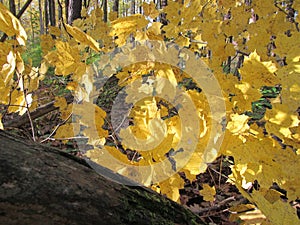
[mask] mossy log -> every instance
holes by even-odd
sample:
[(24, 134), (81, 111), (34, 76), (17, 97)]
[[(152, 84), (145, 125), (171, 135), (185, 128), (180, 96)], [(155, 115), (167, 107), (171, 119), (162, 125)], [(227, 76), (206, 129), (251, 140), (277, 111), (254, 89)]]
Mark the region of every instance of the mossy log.
[[(176, 203), (144, 187), (138, 186), (126, 186), (105, 178), (94, 171), (86, 161), (53, 148), (27, 141), (6, 132), (0, 131), (0, 224), (44, 225), (49, 224), (93, 224), (106, 225), (139, 224), (143, 225), (152, 224), (201, 224), (198, 218), (188, 210)], [(106, 174), (110, 172), (114, 176), (113, 172), (103, 168)]]

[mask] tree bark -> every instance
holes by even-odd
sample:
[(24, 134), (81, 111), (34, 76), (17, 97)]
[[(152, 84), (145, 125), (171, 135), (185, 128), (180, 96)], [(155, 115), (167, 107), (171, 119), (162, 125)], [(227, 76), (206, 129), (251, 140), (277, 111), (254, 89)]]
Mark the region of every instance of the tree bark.
[(83, 0), (69, 0), (68, 3), (68, 24), (72, 24), (72, 22), (76, 19), (81, 18), (82, 1)]
[(44, 28), (43, 17), (42, 2), (41, 0), (38, 0), (39, 14), (40, 31), (40, 35), (43, 35), (44, 33)]
[(50, 24), (52, 26), (56, 26), (56, 17), (55, 13), (56, 15), (55, 6), (55, 1), (53, 0), (49, 0), (49, 4), (48, 2), (49, 8)]
[(117, 12), (117, 16), (119, 16), (119, 0), (114, 0), (113, 7), (113, 11), (116, 12)]
[(107, 0), (103, 0), (103, 20), (105, 23), (108, 22), (108, 4)]
[(48, 30), (49, 26), (49, 13), (48, 0), (45, 0), (44, 3), (44, 11), (45, 21), (45, 25), (46, 33), (48, 33), (49, 29)]
[(15, 17), (16, 15), (16, 10), (15, 1), (13, 0), (9, 0), (9, 7), (11, 12)]
[(130, 7), (130, 14), (133, 15), (135, 14), (135, 9), (136, 7), (135, 0), (133, 0), (132, 2), (131, 0)]
[[(200, 224), (197, 217), (189, 211), (176, 203), (163, 197), (148, 189), (140, 186), (125, 186), (103, 177), (94, 171), (85, 160), (68, 154), (56, 149), (22, 140), (10, 133), (0, 131), (0, 224), (20, 224), (24, 225), (49, 224), (97, 224), (106, 225), (139, 224), (143, 225), (152, 224)], [(99, 165), (98, 169), (110, 177), (120, 179), (126, 179)]]

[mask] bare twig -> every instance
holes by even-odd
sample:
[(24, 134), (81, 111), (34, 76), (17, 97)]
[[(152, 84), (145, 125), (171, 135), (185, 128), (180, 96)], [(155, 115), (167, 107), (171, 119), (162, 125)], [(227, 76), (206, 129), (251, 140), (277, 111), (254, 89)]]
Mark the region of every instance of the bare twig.
[[(31, 112), (31, 116), (32, 120), (36, 119), (45, 115), (48, 114), (48, 113), (58, 109), (58, 107), (54, 106), (55, 101), (51, 101), (51, 102), (36, 109), (35, 111)], [(11, 120), (7, 121), (3, 123), (4, 127), (20, 127), (29, 123), (30, 122), (27, 116), (25, 115), (21, 116), (19, 116)], [(72, 102), (73, 102), (74, 97), (70, 94), (65, 97), (68, 104)]]
[[(237, 199), (233, 196), (232, 196), (230, 197), (229, 197), (225, 199), (217, 204), (210, 207), (208, 207), (197, 210), (197, 213), (201, 214), (206, 212), (218, 210), (219, 209), (224, 205), (229, 202), (234, 201)], [(227, 208), (226, 211), (228, 210)]]
[(223, 156), (222, 154), (220, 161), (220, 169), (219, 173), (220, 173), (219, 176), (218, 182), (219, 184), (219, 188), (221, 185), (221, 175), (220, 174), (222, 174), (223, 158)]
[[(39, 142), (42, 143), (50, 139), (60, 126), (64, 124), (68, 121), (72, 114), (71, 112), (68, 117), (62, 122), (58, 124), (55, 128), (47, 138)], [(69, 138), (72, 139), (74, 138)]]

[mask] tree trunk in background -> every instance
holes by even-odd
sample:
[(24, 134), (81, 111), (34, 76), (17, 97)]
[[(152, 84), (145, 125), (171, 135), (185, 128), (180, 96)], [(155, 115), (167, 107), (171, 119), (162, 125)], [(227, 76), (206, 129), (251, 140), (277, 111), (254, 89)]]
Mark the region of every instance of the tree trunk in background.
[(82, 1), (83, 0), (69, 0), (68, 3), (69, 3), (68, 6), (68, 24), (72, 24), (72, 22), (76, 19), (81, 18)]
[(103, 0), (103, 12), (104, 16), (103, 21), (106, 22), (108, 21), (108, 4), (107, 0)]
[(114, 0), (113, 9), (114, 12), (117, 12), (117, 17), (119, 17), (119, 0)]
[(9, 0), (9, 5), (10, 13), (11, 11), (13, 15), (16, 15), (16, 10), (15, 1), (13, 0)]
[(130, 6), (130, 14), (133, 15), (134, 15), (136, 11), (135, 10), (136, 7), (135, 0), (132, 0)]
[(40, 32), (41, 35), (44, 34), (45, 31), (44, 30), (43, 15), (42, 4), (41, 0), (38, 0), (39, 14), (39, 18)]
[[(31, 31), (31, 38), (30, 38), (32, 43), (33, 43), (35, 38), (35, 34), (34, 23), (33, 22), (34, 18), (33, 15), (34, 17), (33, 13), (30, 13), (30, 17), (29, 15), (30, 19)], [(30, 12), (32, 12), (32, 5), (30, 5)]]
[(68, 13), (69, 9), (68, 11), (69, 5), (69, 0), (65, 0), (65, 20), (68, 24), (69, 23), (68, 20), (68, 19), (69, 11)]
[[(96, 224), (106, 225), (153, 224), (159, 225), (172, 224), (189, 225), (198, 224), (196, 216), (186, 209), (174, 202), (163, 197), (149, 189), (139, 186), (125, 186), (114, 182), (101, 176), (93, 170), (85, 160), (73, 156), (56, 149), (23, 140), (6, 132), (0, 131), (0, 224), (15, 224), (30, 225), (53, 224), (91, 225)], [(103, 167), (99, 166), (101, 173), (111, 177), (125, 178)]]
[(56, 18), (55, 13), (56, 15), (55, 6), (55, 1), (53, 0), (49, 0), (49, 11), (50, 25), (52, 26), (56, 26)]
[(48, 0), (45, 0), (44, 3), (44, 15), (45, 25), (46, 33), (48, 33), (49, 23), (49, 13), (48, 4)]
[(64, 22), (63, 15), (63, 9), (61, 4), (58, 4), (58, 27), (61, 28), (61, 23)]
[(122, 16), (125, 17), (127, 16), (127, 12), (128, 8), (127, 10), (127, 4), (126, 6), (124, 0), (122, 2)]

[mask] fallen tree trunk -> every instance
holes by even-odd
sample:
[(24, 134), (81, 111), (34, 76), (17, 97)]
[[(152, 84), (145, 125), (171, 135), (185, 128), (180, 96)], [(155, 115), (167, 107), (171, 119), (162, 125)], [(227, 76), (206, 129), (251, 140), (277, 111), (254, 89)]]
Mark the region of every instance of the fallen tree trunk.
[[(92, 169), (86, 161), (73, 156), (56, 149), (25, 141), (6, 132), (0, 131), (0, 224), (28, 224), (32, 225), (39, 224), (98, 224), (103, 225), (108, 224), (112, 225), (131, 224), (200, 224), (198, 218), (189, 211), (176, 203), (157, 194), (146, 188), (137, 186), (126, 186), (116, 183), (101, 176)], [(110, 173), (114, 174), (110, 171), (105, 171)]]

